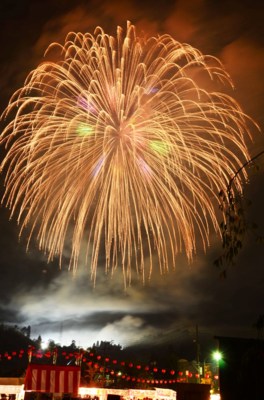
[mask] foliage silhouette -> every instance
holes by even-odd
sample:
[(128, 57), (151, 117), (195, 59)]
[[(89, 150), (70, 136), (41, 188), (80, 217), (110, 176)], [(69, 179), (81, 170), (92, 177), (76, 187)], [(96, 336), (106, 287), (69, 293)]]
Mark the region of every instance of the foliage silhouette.
[(227, 267), (235, 264), (237, 256), (243, 247), (246, 235), (249, 233), (254, 233), (256, 242), (260, 243), (264, 243), (264, 237), (256, 232), (258, 227), (256, 223), (249, 220), (247, 214), (248, 209), (251, 205), (251, 201), (246, 199), (236, 188), (236, 180), (242, 170), (253, 165), (256, 170), (259, 170), (258, 165), (254, 162), (264, 154), (264, 149), (262, 151), (242, 165), (230, 180), (226, 190), (221, 190), (219, 194), (220, 203), (219, 207), (224, 216), (223, 220), (220, 224), (223, 253), (219, 257), (215, 259), (214, 264), (216, 267), (220, 268), (220, 278), (226, 278), (227, 272)]

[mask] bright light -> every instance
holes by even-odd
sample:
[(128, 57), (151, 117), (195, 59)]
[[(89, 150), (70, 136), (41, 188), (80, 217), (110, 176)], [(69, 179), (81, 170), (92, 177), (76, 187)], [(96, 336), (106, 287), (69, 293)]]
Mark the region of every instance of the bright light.
[(213, 359), (217, 361), (220, 361), (222, 359), (222, 355), (219, 351), (215, 351), (213, 354)]
[(211, 394), (210, 396), (210, 400), (220, 400), (221, 399), (220, 394), (216, 393), (217, 394)]

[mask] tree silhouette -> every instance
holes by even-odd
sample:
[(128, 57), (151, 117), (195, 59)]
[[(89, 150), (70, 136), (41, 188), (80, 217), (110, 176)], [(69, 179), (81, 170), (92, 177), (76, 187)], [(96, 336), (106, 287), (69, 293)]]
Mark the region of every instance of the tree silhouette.
[(264, 150), (261, 151), (239, 168), (230, 180), (226, 190), (221, 190), (219, 194), (220, 204), (219, 206), (223, 216), (223, 220), (220, 224), (223, 253), (214, 261), (215, 265), (220, 268), (221, 271), (220, 276), (225, 278), (227, 266), (234, 265), (236, 258), (243, 247), (243, 245), (247, 233), (254, 232), (256, 242), (263, 242), (263, 236), (256, 233), (257, 224), (249, 220), (247, 216), (248, 207), (251, 205), (251, 201), (245, 199), (243, 195), (237, 188), (236, 181), (242, 171), (249, 166), (254, 166), (257, 171), (259, 166), (254, 162), (264, 154)]
[(26, 349), (30, 346), (34, 345), (34, 342), (26, 335), (22, 332), (24, 331), (17, 326), (12, 327), (1, 324), (0, 327), (0, 353), (4, 355), (1, 359), (0, 366), (0, 377), (19, 377), (24, 375), (28, 362), (28, 358)]

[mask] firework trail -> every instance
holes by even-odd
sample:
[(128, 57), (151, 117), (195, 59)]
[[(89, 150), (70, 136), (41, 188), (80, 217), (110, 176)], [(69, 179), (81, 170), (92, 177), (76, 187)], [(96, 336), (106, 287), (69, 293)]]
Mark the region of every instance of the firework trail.
[[(148, 38), (137, 36), (135, 27), (128, 22), (126, 33), (118, 26), (116, 37), (106, 35), (100, 27), (93, 34), (69, 33), (63, 45), (53, 43), (46, 51), (59, 50), (60, 60), (43, 63), (30, 73), (23, 87), (13, 95), (2, 118), (10, 118), (1, 136), (1, 144), (6, 146), (7, 152), (1, 167), (5, 174), (5, 193), (2, 202), (11, 209), (11, 216), (17, 215), (22, 230), (29, 226), (29, 243), (33, 235), (37, 239), (40, 249), (47, 253), (50, 260), (59, 255), (61, 259), (69, 234), (71, 242), (71, 268), (76, 271), (82, 241), (86, 242), (91, 268), (91, 276), (95, 281), (99, 256), (104, 249), (106, 271), (113, 271), (120, 265), (123, 269), (125, 282), (130, 282), (132, 266), (145, 278), (150, 276), (153, 266), (153, 257), (156, 253), (161, 274), (175, 264), (175, 254), (184, 251), (190, 261), (196, 249), (197, 236), (202, 238), (203, 246), (207, 247), (211, 230), (219, 230), (216, 214), (219, 191), (227, 186), (231, 176), (249, 157), (245, 139), (250, 135), (247, 127), (248, 119), (234, 100), (226, 94), (204, 90), (195, 77), (199, 71), (210, 81), (231, 83), (229, 77), (217, 59), (204, 55), (189, 45), (179, 43), (168, 35)], [(148, 268), (144, 265), (148, 257)]]

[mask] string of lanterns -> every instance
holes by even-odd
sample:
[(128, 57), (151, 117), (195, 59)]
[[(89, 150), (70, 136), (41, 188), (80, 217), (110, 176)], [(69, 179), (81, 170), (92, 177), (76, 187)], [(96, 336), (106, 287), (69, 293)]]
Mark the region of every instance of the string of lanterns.
[[(26, 356), (28, 357), (28, 362), (31, 363), (33, 358), (38, 359), (51, 359), (54, 365), (56, 362), (58, 357), (63, 358), (67, 361), (75, 359), (75, 364), (78, 365), (85, 363), (89, 366), (91, 366), (101, 372), (109, 373), (109, 375), (118, 377), (127, 381), (155, 384), (172, 384), (178, 382), (185, 382), (187, 379), (192, 377), (199, 378), (199, 374), (194, 374), (188, 371), (178, 371), (178, 373), (173, 369), (163, 368), (159, 368), (156, 366), (143, 365), (138, 363), (134, 363), (130, 361), (120, 361), (99, 355), (95, 355), (93, 352), (81, 350), (70, 352), (63, 350), (59, 352), (57, 347), (50, 351), (37, 350), (33, 346), (29, 346), (27, 350), (22, 349), (17, 351), (7, 351), (3, 353), (0, 353), (0, 360), (11, 360), (16, 357), (20, 359)], [(164, 377), (164, 379), (157, 379), (153, 377), (149, 378), (142, 378), (129, 375), (120, 371), (116, 372), (113, 367), (128, 367), (129, 369), (143, 372), (156, 374), (161, 373)], [(108, 363), (107, 367), (101, 365), (101, 363)], [(113, 368), (108, 365), (112, 364)], [(169, 378), (165, 376), (169, 374)]]

